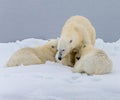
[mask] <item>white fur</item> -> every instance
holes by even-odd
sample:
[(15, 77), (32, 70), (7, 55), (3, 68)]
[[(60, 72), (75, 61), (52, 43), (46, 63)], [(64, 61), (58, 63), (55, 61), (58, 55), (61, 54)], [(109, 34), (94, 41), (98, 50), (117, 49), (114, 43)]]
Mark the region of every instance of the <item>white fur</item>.
[(76, 62), (74, 68), (73, 67), (73, 72), (77, 72), (79, 73), (84, 72), (91, 75), (94, 74), (101, 74), (110, 73), (112, 69), (112, 62), (107, 55), (103, 50), (97, 49), (92, 46), (87, 46), (84, 48), (82, 48), (79, 52), (80, 59)]
[(55, 56), (57, 62), (67, 66), (73, 67), (75, 63), (75, 54), (77, 53), (72, 52), (67, 55), (60, 61), (58, 58), (58, 53), (60, 52), (57, 52), (56, 54), (56, 58)]
[[(80, 49), (81, 45), (85, 44), (89, 44), (94, 45), (95, 41), (95, 38), (96, 36), (94, 28), (87, 18), (86, 18), (82, 16), (72, 16), (72, 17), (68, 19), (62, 29), (62, 30), (59, 42), (58, 41), (58, 46), (57, 48), (59, 53), (57, 57), (60, 56), (62, 57), (60, 58), (63, 58), (71, 52), (78, 51)], [(70, 42), (71, 41), (73, 42)]]
[(57, 49), (58, 39), (52, 39), (48, 41), (45, 45), (35, 48), (31, 48), (29, 47), (23, 48), (15, 52), (10, 58), (6, 65), (7, 66), (9, 67), (14, 66), (18, 66), (22, 64), (26, 66), (27, 65), (38, 64), (42, 64), (49, 60), (50, 61), (56, 61), (55, 59), (55, 55), (57, 51)]

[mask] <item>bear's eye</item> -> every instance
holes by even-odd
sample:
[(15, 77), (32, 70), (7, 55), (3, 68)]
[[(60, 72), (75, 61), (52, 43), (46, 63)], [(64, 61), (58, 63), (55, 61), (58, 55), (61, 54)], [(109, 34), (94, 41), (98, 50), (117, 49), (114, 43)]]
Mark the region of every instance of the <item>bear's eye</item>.
[(72, 40), (70, 40), (70, 43), (72, 43)]
[(52, 45), (51, 47), (54, 48), (56, 47)]

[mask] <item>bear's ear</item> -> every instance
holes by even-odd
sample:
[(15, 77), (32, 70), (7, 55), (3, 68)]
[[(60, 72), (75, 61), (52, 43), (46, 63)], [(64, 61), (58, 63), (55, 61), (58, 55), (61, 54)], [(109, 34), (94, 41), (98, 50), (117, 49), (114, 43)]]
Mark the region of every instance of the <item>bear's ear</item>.
[(52, 44), (51, 48), (55, 48), (54, 44), (53, 46)]
[(72, 43), (72, 40), (71, 40), (68, 42)]

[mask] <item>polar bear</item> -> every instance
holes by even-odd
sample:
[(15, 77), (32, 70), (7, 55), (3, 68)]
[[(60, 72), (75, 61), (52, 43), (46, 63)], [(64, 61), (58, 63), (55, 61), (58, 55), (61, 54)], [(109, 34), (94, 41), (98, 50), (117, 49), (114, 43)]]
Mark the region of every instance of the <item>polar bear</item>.
[(95, 48), (91, 45), (85, 45), (85, 46), (81, 48), (78, 54), (76, 54), (76, 58), (78, 61), (77, 60), (73, 69), (73, 72), (79, 73), (80, 71), (80, 73), (84, 72), (90, 75), (97, 74), (103, 74), (110, 73), (112, 70), (112, 62), (105, 52), (103, 50)]
[(51, 61), (55, 61), (53, 62), (57, 61), (55, 59), (55, 55), (57, 51), (57, 49), (58, 39), (52, 39), (48, 41), (45, 45), (34, 48), (30, 48), (30, 47), (23, 48), (17, 51), (11, 56), (6, 65), (7, 66), (9, 67), (14, 66), (18, 66), (22, 64), (26, 66), (28, 65), (37, 64), (44, 64), (47, 60)]
[(81, 46), (81, 45), (85, 44), (89, 44), (93, 45), (95, 44), (95, 40), (96, 36), (95, 30), (94, 28), (88, 19), (82, 16), (72, 16), (72, 17), (68, 19), (62, 29), (61, 35), (59, 40), (57, 48), (58, 50), (58, 54), (57, 56), (59, 60), (61, 60), (68, 54), (72, 52), (78, 52)]

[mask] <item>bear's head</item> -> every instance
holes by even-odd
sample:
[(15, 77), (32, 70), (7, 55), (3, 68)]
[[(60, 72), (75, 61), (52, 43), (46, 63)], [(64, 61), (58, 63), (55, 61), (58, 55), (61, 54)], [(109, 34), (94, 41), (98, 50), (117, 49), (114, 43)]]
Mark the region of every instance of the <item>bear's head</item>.
[(78, 53), (77, 51), (75, 57), (75, 61), (76, 63), (79, 59), (80, 60), (82, 53), (86, 48), (86, 45), (83, 44), (78, 51)]
[(63, 58), (68, 54), (71, 52), (80, 45), (81, 42), (78, 40), (80, 38), (73, 36), (69, 37), (69, 36), (65, 38), (63, 37), (61, 37), (58, 42), (58, 46), (57, 49), (58, 51), (56, 55), (56, 59), (61, 60), (63, 59), (61, 58)]
[(75, 57), (75, 61), (76, 63), (79, 59), (80, 61), (81, 56), (87, 55), (89, 53), (95, 49), (93, 46), (94, 45), (91, 45), (83, 44), (77, 53), (76, 53)]
[(52, 39), (48, 40), (47, 45), (48, 45), (48, 49), (54, 53), (56, 54), (57, 50), (57, 47), (59, 38), (55, 39)]

